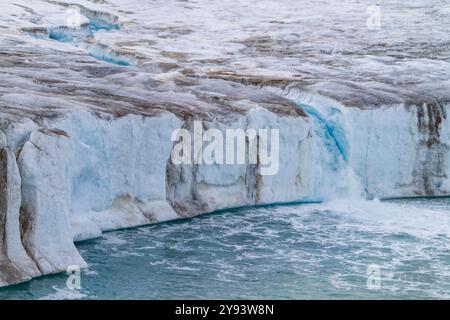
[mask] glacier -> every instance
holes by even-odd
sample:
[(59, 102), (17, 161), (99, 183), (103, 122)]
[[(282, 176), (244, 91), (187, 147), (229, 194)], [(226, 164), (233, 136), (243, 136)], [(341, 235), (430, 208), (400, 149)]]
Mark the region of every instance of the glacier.
[[(227, 208), (308, 201), (326, 201), (344, 198), (362, 199), (450, 195), (450, 121), (447, 116), (450, 105), (450, 65), (449, 34), (444, 21), (450, 21), (450, 11), (438, 1), (383, 2), (383, 29), (367, 30), (365, 13), (370, 1), (327, 1), (318, 14), (319, 1), (258, 1), (195, 2), (159, 1), (144, 4), (136, 0), (87, 1), (4, 0), (0, 6), (0, 202), (0, 286), (15, 284), (42, 275), (65, 271), (69, 265), (88, 266), (73, 242), (100, 237), (102, 232), (190, 217)], [(260, 175), (258, 165), (174, 165), (170, 157), (173, 146), (172, 131), (183, 128), (191, 131), (196, 120), (201, 120), (205, 127), (224, 131), (228, 128), (278, 128), (280, 132), (280, 170), (275, 176)], [(66, 27), (68, 5), (78, 5), (82, 16), (80, 29)]]

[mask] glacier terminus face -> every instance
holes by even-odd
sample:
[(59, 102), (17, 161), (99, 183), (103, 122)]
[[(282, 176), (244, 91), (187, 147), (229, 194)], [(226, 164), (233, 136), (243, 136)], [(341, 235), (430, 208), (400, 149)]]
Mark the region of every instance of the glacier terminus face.
[[(84, 269), (88, 265), (73, 243), (102, 236), (103, 232), (191, 217), (224, 209), (299, 202), (326, 202), (344, 199), (366, 200), (426, 196), (450, 196), (450, 32), (450, 4), (446, 1), (384, 1), (377, 7), (369, 0), (319, 1), (245, 1), (31, 0), (3, 0), (0, 4), (0, 286), (12, 285), (43, 275), (67, 271), (68, 266), (77, 265)], [(228, 134), (237, 130), (248, 133), (242, 139), (243, 159), (228, 149)], [(199, 129), (209, 134), (200, 138), (203, 149), (222, 138), (221, 144), (207, 149), (216, 161), (196, 161), (204, 156), (194, 141)], [(179, 144), (180, 134), (193, 139), (182, 148)], [(230, 153), (234, 161), (225, 161)]]

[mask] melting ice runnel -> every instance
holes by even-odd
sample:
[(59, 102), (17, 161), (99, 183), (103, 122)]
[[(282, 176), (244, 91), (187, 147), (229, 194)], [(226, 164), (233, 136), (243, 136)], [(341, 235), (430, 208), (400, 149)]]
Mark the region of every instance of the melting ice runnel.
[(312, 134), (314, 158), (317, 160), (314, 163), (315, 176), (314, 183), (314, 195), (315, 199), (324, 201), (328, 200), (341, 198), (360, 199), (364, 199), (364, 191), (360, 179), (355, 173), (350, 162), (350, 147), (345, 119), (345, 115), (338, 106), (334, 106), (330, 101), (323, 101), (318, 97), (293, 89), (285, 90), (273, 87), (265, 87), (266, 90), (273, 92), (292, 101), (308, 114), (312, 122), (314, 134)]

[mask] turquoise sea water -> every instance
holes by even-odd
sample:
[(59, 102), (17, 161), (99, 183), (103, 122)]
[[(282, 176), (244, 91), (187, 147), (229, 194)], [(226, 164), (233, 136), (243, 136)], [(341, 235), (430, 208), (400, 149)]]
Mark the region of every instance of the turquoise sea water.
[[(321, 204), (307, 204), (240, 209), (202, 216), (192, 219), (107, 233), (100, 239), (83, 242), (77, 245), (90, 267), (81, 274), (81, 290), (71, 290), (66, 287), (67, 275), (63, 274), (42, 277), (27, 283), (0, 289), (0, 299), (271, 299), (372, 299), (450, 298), (450, 199), (446, 198), (395, 200), (385, 202), (339, 201)], [(369, 265), (378, 266), (380, 271), (379, 286), (367, 286)]]

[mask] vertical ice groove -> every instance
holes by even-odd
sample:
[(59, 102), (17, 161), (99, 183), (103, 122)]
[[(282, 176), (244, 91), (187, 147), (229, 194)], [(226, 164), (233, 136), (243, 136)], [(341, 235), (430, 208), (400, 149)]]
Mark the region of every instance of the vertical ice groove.
[(342, 127), (340, 123), (329, 121), (318, 111), (313, 107), (307, 104), (299, 103), (299, 105), (310, 117), (314, 119), (315, 124), (316, 132), (324, 141), (331, 153), (332, 152), (337, 151), (336, 157), (340, 155), (345, 161), (348, 161), (348, 142), (346, 137), (344, 128)]
[[(115, 50), (107, 45), (94, 42), (94, 33), (99, 32), (105, 32), (109, 31), (120, 30), (119, 18), (117, 16), (104, 12), (95, 11), (83, 6), (80, 6), (80, 13), (85, 17), (86, 22), (81, 24), (80, 28), (71, 28), (67, 26), (51, 26), (47, 28), (47, 34), (49, 39), (57, 41), (71, 44), (77, 47), (86, 49), (89, 55), (97, 59), (105, 62), (122, 66), (128, 66), (132, 65), (132, 61), (125, 57)], [(40, 38), (42, 34), (34, 32), (29, 32), (30, 35)], [(65, 6), (67, 4), (60, 4)]]
[(297, 106), (307, 113), (313, 123), (314, 159), (315, 168), (314, 189), (315, 199), (327, 200), (338, 198), (360, 198), (364, 197), (365, 193), (361, 184), (361, 178), (354, 171), (351, 161), (351, 150), (349, 135), (349, 128), (343, 107), (337, 102), (309, 91), (303, 91), (294, 87), (289, 87), (285, 89), (281, 89), (272, 87), (266, 87), (265, 89), (287, 98), (294, 102)]

